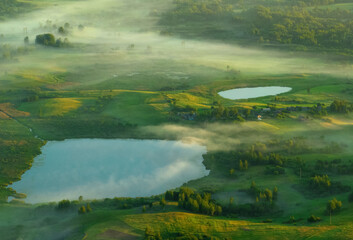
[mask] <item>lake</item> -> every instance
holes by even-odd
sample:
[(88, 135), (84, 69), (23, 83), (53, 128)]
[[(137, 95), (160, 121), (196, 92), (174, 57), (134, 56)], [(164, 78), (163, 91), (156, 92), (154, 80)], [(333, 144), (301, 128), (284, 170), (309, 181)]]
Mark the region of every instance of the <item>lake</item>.
[(177, 141), (149, 140), (136, 140), (116, 139), (112, 140), (100, 139), (78, 139), (76, 140), (52, 141), (47, 143), (42, 149), (42, 154), (35, 159), (32, 168), (23, 174), (21, 181), (14, 183), (11, 187), (21, 193), (27, 194), (26, 202), (33, 203), (56, 201), (64, 199), (77, 199), (82, 196), (86, 199), (97, 199), (117, 197), (144, 197), (159, 194), (169, 189), (176, 188), (188, 181), (206, 176), (209, 172), (202, 163), (202, 154), (206, 154), (206, 147), (195, 144), (188, 144)]
[(264, 87), (244, 88), (240, 88), (224, 91), (217, 93), (222, 97), (228, 99), (235, 100), (246, 99), (262, 97), (267, 96), (272, 96), (291, 91), (293, 89), (288, 87), (270, 86), (272, 87)]

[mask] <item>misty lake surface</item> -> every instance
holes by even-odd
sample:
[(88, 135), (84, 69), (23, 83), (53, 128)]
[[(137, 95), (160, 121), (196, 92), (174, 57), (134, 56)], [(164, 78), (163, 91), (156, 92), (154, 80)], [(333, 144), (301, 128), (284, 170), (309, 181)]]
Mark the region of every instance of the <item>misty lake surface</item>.
[(240, 88), (224, 91), (217, 93), (222, 97), (228, 99), (235, 100), (246, 99), (262, 97), (268, 96), (272, 96), (291, 91), (293, 89), (288, 87), (270, 86), (272, 87), (264, 87), (244, 88)]
[(190, 180), (206, 176), (209, 172), (202, 163), (202, 154), (206, 154), (206, 147), (195, 144), (187, 144), (179, 141), (116, 139), (112, 140), (100, 139), (78, 139), (74, 140), (56, 141), (48, 142), (42, 149), (42, 154), (35, 159), (32, 168), (22, 176), (22, 180), (13, 184), (12, 188), (19, 192), (27, 194), (26, 202), (33, 203), (56, 201), (64, 199), (77, 199), (80, 195), (87, 199), (97, 199), (117, 197), (141, 197), (159, 194), (169, 189), (177, 187)]

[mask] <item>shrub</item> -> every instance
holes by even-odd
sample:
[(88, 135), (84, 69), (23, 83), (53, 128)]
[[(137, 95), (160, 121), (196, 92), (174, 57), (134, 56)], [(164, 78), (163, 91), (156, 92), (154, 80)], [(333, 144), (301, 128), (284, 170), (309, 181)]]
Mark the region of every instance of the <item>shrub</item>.
[(317, 222), (321, 221), (321, 218), (319, 217), (314, 216), (316, 215), (312, 215), (306, 220), (309, 222)]

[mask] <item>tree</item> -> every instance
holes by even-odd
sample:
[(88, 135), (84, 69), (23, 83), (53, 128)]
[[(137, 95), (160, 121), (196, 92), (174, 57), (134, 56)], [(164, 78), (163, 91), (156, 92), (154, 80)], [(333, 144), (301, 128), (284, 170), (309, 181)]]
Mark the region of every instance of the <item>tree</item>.
[(190, 197), (191, 203), (191, 210), (194, 212), (198, 212), (199, 210), (199, 205), (197, 200), (192, 200)]
[(276, 200), (278, 196), (278, 188), (275, 186), (273, 190), (273, 199)]
[(252, 181), (250, 188), (250, 189), (254, 190), (257, 189), (255, 181)]
[(248, 161), (246, 159), (244, 162), (244, 170), (247, 170), (248, 168)]
[(251, 113), (251, 109), (247, 109), (245, 112), (245, 114), (246, 118), (250, 117)]
[(162, 198), (160, 201), (160, 205), (164, 208), (166, 206), (166, 202), (165, 198)]
[(328, 202), (326, 207), (327, 211), (330, 215), (330, 225), (332, 222), (332, 213), (336, 212), (340, 210), (342, 206), (342, 202), (337, 200), (335, 197), (334, 199), (333, 199), (329, 201)]
[(213, 205), (211, 205), (209, 209), (209, 213), (212, 217), (214, 215), (216, 211), (216, 207)]
[(82, 202), (83, 200), (83, 196), (79, 196), (79, 199), (78, 197), (79, 202)]
[(79, 214), (85, 214), (86, 213), (86, 209), (85, 206), (81, 206), (78, 211)]
[(24, 42), (26, 45), (29, 44), (29, 37), (27, 35), (24, 39)]
[(272, 201), (273, 197), (272, 191), (266, 188), (264, 192), (266, 200), (268, 201)]
[(145, 204), (142, 208), (142, 212), (145, 213), (146, 212), (146, 208)]
[(231, 209), (233, 205), (234, 201), (234, 197), (230, 197), (229, 202), (229, 209)]
[(88, 213), (93, 211), (92, 210), (92, 209), (89, 203), (87, 203), (86, 209)]
[(244, 166), (242, 160), (239, 160), (239, 169), (242, 170), (244, 169)]
[(222, 207), (218, 205), (216, 208), (216, 215), (220, 216), (222, 213)]
[(65, 35), (66, 33), (65, 28), (64, 30), (64, 26), (63, 28), (62, 26), (58, 28), (58, 33), (62, 35)]

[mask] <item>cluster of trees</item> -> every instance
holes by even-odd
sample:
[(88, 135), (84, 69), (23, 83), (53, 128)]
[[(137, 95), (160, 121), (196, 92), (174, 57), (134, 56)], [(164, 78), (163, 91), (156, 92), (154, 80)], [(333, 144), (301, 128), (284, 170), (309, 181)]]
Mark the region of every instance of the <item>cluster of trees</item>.
[(327, 116), (329, 112), (334, 113), (348, 113), (352, 111), (353, 109), (353, 104), (352, 104), (345, 100), (336, 100), (329, 106), (324, 105), (326, 104), (318, 103), (309, 109), (309, 113), (314, 116), (317, 117)]
[(5, 18), (6, 17), (21, 13), (29, 9), (31, 5), (25, 2), (14, 0), (3, 0), (1, 1), (0, 2), (0, 20), (4, 20)]
[[(301, 170), (301, 175), (307, 177), (311, 177), (317, 175), (338, 174), (342, 175), (343, 174), (352, 174), (353, 172), (353, 162), (351, 161), (342, 161), (341, 159), (327, 160), (316, 160), (314, 164), (307, 165), (303, 160), (299, 158), (294, 158), (296, 159), (291, 159), (291, 161), (287, 165), (295, 169), (297, 175), (298, 174), (299, 176)], [(321, 151), (324, 153), (329, 153), (326, 151)], [(331, 153), (333, 152), (334, 153), (336, 151), (331, 151)], [(324, 150), (326, 149), (321, 149)]]
[[(266, 144), (262, 143), (258, 143), (251, 145), (244, 144), (239, 147), (239, 149), (244, 149), (245, 150), (231, 151), (232, 152), (221, 151), (209, 153), (204, 156), (204, 163), (208, 166), (215, 164), (222, 166), (228, 166), (229, 172), (231, 176), (235, 174), (235, 169), (242, 171), (246, 171), (250, 165), (269, 165), (264, 173), (277, 175), (286, 173), (285, 172), (284, 166), (290, 165), (297, 166), (297, 163), (293, 164), (288, 157), (280, 153), (276, 152), (272, 152), (268, 149)], [(280, 144), (279, 142), (274, 148), (271, 147), (275, 145), (269, 145), (273, 150), (281, 151)], [(285, 140), (281, 142), (285, 145)], [(217, 159), (217, 162), (215, 163), (214, 159)]]
[(272, 203), (272, 201), (277, 199), (278, 195), (278, 188), (276, 187), (271, 191), (270, 189), (266, 188), (267, 189), (262, 189), (256, 186), (256, 184), (253, 180), (248, 191), (249, 194), (255, 198), (256, 202), (268, 202)]
[(18, 56), (27, 54), (28, 53), (32, 50), (32, 48), (27, 46), (15, 47), (14, 47), (9, 44), (1, 44), (0, 47), (0, 60), (6, 61), (11, 60)]
[(249, 109), (239, 109), (235, 107), (225, 107), (221, 104), (219, 103), (216, 105), (211, 107), (211, 109), (198, 112), (197, 111), (197, 115), (196, 119), (200, 121), (208, 121), (231, 120), (235, 121), (244, 122), (246, 118), (248, 118), (253, 115), (251, 110)]
[[(193, 28), (193, 35), (199, 35), (205, 37), (234, 41), (241, 38), (256, 41), (260, 43), (266, 43), (293, 44), (300, 49), (304, 50), (308, 47), (313, 47), (341, 49), (351, 49), (353, 45), (353, 37), (351, 33), (353, 30), (353, 13), (349, 10), (341, 9), (332, 7), (324, 8), (308, 8), (311, 6), (318, 6), (346, 2), (348, 1), (320, 0), (264, 1), (258, 0), (248, 1), (240, 0), (236, 1), (218, 0), (207, 0), (203, 1), (191, 0), (174, 0), (174, 8), (162, 16), (160, 23), (165, 26), (164, 32), (186, 34), (191, 31), (185, 31), (185, 27)], [(204, 23), (205, 28), (200, 27), (200, 23)]]
[(93, 210), (92, 209), (89, 203), (87, 203), (85, 207), (85, 205), (83, 205), (78, 209), (78, 213), (80, 214), (84, 214), (89, 213)]
[(300, 0), (294, 0), (296, 1), (292, 1), (295, 2), (297, 5), (304, 6), (302, 7), (307, 6), (315, 6), (326, 5), (333, 4), (337, 2), (341, 2), (340, 1), (332, 0), (308, 0), (304, 1)]
[(64, 35), (65, 36), (69, 34), (69, 31), (71, 28), (69, 23), (65, 23), (64, 26), (60, 26), (57, 31), (59, 31), (57, 32), (61, 35)]
[(317, 176), (317, 175), (311, 178), (310, 177), (309, 183), (311, 187), (315, 189), (326, 190), (330, 188), (331, 186), (331, 182), (328, 176), (329, 175)]
[(302, 189), (302, 191), (305, 190), (304, 194), (311, 196), (317, 197), (322, 196), (326, 196), (330, 195), (343, 193), (347, 192), (351, 190), (351, 188), (352, 187), (343, 185), (341, 182), (335, 182), (331, 181), (328, 175), (324, 175), (320, 176), (321, 175), (316, 175), (313, 177), (309, 178), (309, 179), (306, 184), (306, 189)]
[(245, 191), (254, 198), (254, 203), (241, 204), (237, 205), (233, 203), (234, 199), (232, 197), (230, 200), (229, 206), (224, 207), (223, 210), (224, 214), (237, 214), (243, 216), (262, 216), (265, 214), (273, 213), (276, 209), (275, 202), (278, 196), (278, 189), (276, 186), (272, 191), (268, 188), (262, 189), (256, 186), (255, 182), (252, 182), (250, 188)]
[(325, 104), (323, 104), (319, 103), (310, 108), (309, 113), (313, 115), (314, 116), (318, 117), (327, 116), (328, 114)]
[[(50, 32), (54, 32), (55, 31), (59, 34), (65, 36), (69, 34), (74, 28), (74, 27), (70, 25), (71, 24), (67, 22), (65, 23), (66, 24), (60, 25), (48, 19), (44, 23), (40, 23), (40, 29), (43, 30)], [(76, 27), (79, 31), (83, 31), (85, 27), (84, 25), (80, 24)]]
[[(341, 159), (327, 160), (316, 160), (314, 164), (306, 164), (301, 158), (297, 157), (298, 158), (291, 159), (286, 166), (293, 168), (298, 176), (305, 177), (309, 179), (313, 177), (321, 175), (334, 174), (338, 174), (342, 175), (347, 173), (348, 175), (353, 174), (353, 161), (342, 161)], [(331, 182), (331, 191), (338, 186), (340, 188), (342, 187), (339, 183), (335, 182)], [(325, 150), (321, 152), (326, 153)], [(308, 182), (308, 188), (310, 185)]]
[(330, 105), (330, 109), (332, 112), (339, 113), (348, 113), (352, 111), (353, 111), (353, 104), (349, 103), (348, 101), (342, 100), (336, 100)]
[[(240, 109), (236, 107), (227, 107), (223, 106), (220, 102), (214, 102), (210, 109), (196, 109), (195, 107), (189, 106), (181, 107), (177, 105), (175, 100), (171, 100), (171, 108), (170, 115), (173, 119), (177, 119), (181, 116), (188, 120), (205, 121), (232, 121), (243, 122), (247, 120), (253, 120), (258, 118), (256, 117), (260, 114), (272, 117), (280, 118), (286, 118), (291, 110), (285, 109), (279, 109), (276, 111), (276, 106), (269, 106), (274, 110), (268, 113), (259, 111), (256, 108), (252, 109)], [(308, 109), (308, 113), (315, 117), (327, 116), (328, 112), (341, 113), (350, 113), (353, 109), (353, 105), (346, 101), (342, 100), (336, 100), (329, 106), (324, 105), (326, 104), (319, 103)], [(293, 138), (291, 144), (302, 143), (301, 145), (293, 146), (288, 146), (293, 149), (295, 146), (297, 150), (302, 149), (302, 151), (308, 149), (309, 145), (303, 143), (303, 138)], [(301, 111), (299, 107), (295, 107), (296, 111)]]
[(326, 173), (346, 174), (352, 174), (353, 172), (353, 163), (352, 161), (348, 162), (344, 162), (340, 159), (335, 159), (330, 161), (328, 160), (317, 160), (315, 163), (313, 171), (317, 172)]
[(278, 151), (280, 153), (293, 155), (296, 154), (303, 154), (312, 152), (313, 150), (308, 142), (307, 138), (303, 137), (292, 137), (294, 138), (286, 139), (273, 139), (269, 141), (264, 143), (260, 142), (256, 143), (251, 146), (251, 149), (262, 152), (269, 152), (269, 149)]
[(130, 198), (118, 197), (110, 199), (111, 198), (107, 198), (103, 200), (97, 200), (91, 201), (91, 205), (93, 209), (104, 208), (125, 209), (130, 209), (135, 207), (148, 206), (151, 208), (153, 207), (153, 203), (160, 200), (158, 196), (153, 196), (151, 197), (144, 197)]
[(191, 189), (186, 187), (182, 187), (179, 192), (167, 191), (165, 195), (165, 199), (173, 201), (177, 200), (178, 202), (178, 206), (184, 209), (194, 212), (213, 216), (214, 215), (221, 215), (222, 213), (222, 208), (221, 206), (216, 204), (211, 198), (211, 194), (209, 193), (201, 193), (203, 194), (196, 193)]
[[(324, 175), (330, 173), (343, 173), (348, 174), (353, 172), (353, 162), (342, 162), (339, 160), (325, 161), (317, 160), (314, 164), (306, 165), (304, 161), (301, 158), (294, 156), (299, 154), (318, 153), (326, 153), (330, 154), (340, 152), (344, 146), (334, 142), (326, 142), (323, 137), (315, 139), (317, 148), (311, 148), (312, 144), (308, 144), (309, 139), (302, 137), (296, 137), (288, 139), (273, 139), (266, 142), (258, 142), (250, 145), (246, 144), (242, 144), (237, 148), (242, 150), (225, 152), (221, 151), (209, 153), (204, 156), (206, 166), (210, 166), (214, 164), (227, 167), (227, 171), (232, 177), (236, 170), (245, 170), (245, 160), (250, 166), (259, 165), (266, 165), (265, 174), (278, 175), (286, 173), (286, 168), (292, 168), (298, 176), (309, 178), (316, 175)], [(214, 162), (216, 158), (218, 162)]]
[(307, 220), (307, 221), (312, 223), (316, 222), (320, 222), (321, 220), (321, 218), (314, 215), (311, 215)]
[(72, 200), (74, 201), (66, 200), (62, 200), (57, 204), (56, 209), (59, 210), (69, 210), (78, 211), (79, 214), (83, 214), (92, 212), (92, 208), (97, 209), (105, 208), (118, 209), (129, 209), (143, 206), (142, 207), (146, 210), (146, 206), (153, 207), (153, 203), (159, 200), (158, 196), (147, 197), (129, 198), (111, 198), (113, 199), (108, 198), (101, 200), (94, 200), (83, 204), (83, 199), (81, 195), (78, 200)]
[(204, 122), (202, 121), (234, 121), (243, 122), (247, 119), (254, 116), (254, 112), (250, 109), (239, 109), (236, 107), (226, 107), (219, 103), (215, 103), (210, 109), (204, 109), (200, 110), (190, 106), (181, 107), (177, 106), (175, 101), (172, 101), (170, 115), (172, 116), (179, 115), (177, 116), (183, 115), (181, 116), (188, 115), (194, 115), (193, 120)]
[(169, 17), (180, 18), (187, 18), (206, 17), (208, 18), (214, 16), (222, 16), (226, 14), (231, 14), (234, 10), (232, 5), (222, 0), (206, 0), (202, 1), (194, 0), (174, 0), (175, 8), (169, 15)]
[(351, 33), (353, 29), (352, 25), (353, 19), (353, 15), (349, 10), (333, 9), (317, 9), (309, 10), (305, 7), (298, 6), (285, 8), (258, 6), (247, 12), (245, 16), (246, 20), (252, 28), (252, 34), (258, 37), (259, 41), (267, 41), (288, 44), (297, 44), (307, 46), (315, 46), (331, 48), (351, 48), (353, 45), (353, 38), (350, 33)]
[(287, 161), (287, 157), (279, 153), (272, 152), (268, 153), (257, 150), (251, 146), (250, 149), (244, 151), (240, 151), (236, 154), (241, 158), (244, 159), (248, 159), (249, 162), (254, 165), (266, 165), (283, 166), (286, 161)]
[(69, 47), (70, 45), (70, 43), (68, 39), (66, 37), (63, 41), (61, 38), (55, 39), (55, 37), (54, 35), (50, 33), (45, 33), (47, 34), (41, 34), (36, 36), (35, 43), (39, 45), (54, 47), (62, 48), (63, 47)]
[(57, 206), (57, 209), (60, 210), (64, 210), (68, 209), (72, 207), (72, 204), (70, 200), (67, 200), (66, 199), (59, 201), (59, 202)]

